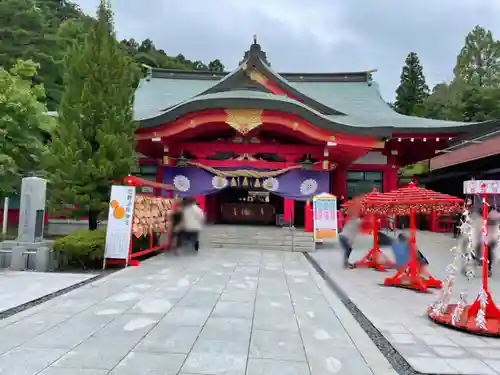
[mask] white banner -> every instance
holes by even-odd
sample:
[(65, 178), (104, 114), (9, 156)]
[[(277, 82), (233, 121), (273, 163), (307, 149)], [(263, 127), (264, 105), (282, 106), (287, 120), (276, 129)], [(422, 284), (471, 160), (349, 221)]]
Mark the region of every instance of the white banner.
[(128, 259), (133, 221), (133, 216), (135, 197), (135, 187), (125, 186), (112, 186), (111, 193), (106, 237), (105, 258), (116, 259)]

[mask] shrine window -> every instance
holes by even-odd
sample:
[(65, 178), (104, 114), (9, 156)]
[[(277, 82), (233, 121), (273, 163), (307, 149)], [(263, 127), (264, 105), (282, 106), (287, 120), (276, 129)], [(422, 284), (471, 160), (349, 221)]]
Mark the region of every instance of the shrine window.
[(347, 171), (347, 199), (349, 200), (357, 196), (370, 192), (375, 188), (380, 192), (383, 192), (383, 172), (379, 171)]
[(144, 165), (139, 165), (139, 174), (144, 175), (151, 175), (156, 177), (157, 171), (157, 165), (152, 165), (142, 164)]
[[(157, 171), (158, 165), (144, 164), (142, 165), (138, 165), (138, 173), (135, 173), (136, 176), (142, 178), (153, 181), (156, 181), (157, 175)], [(147, 186), (137, 187), (137, 192), (143, 194), (152, 194), (154, 190), (152, 187)]]

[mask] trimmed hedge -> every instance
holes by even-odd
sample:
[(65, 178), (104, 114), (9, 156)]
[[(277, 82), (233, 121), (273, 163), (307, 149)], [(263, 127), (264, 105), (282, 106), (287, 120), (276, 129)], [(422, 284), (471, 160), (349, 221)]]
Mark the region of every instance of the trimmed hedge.
[[(102, 264), (105, 249), (106, 235), (106, 229), (99, 229), (92, 231), (85, 230), (77, 230), (66, 236), (56, 239), (53, 244), (53, 248), (62, 255), (60, 259), (62, 263), (60, 266), (78, 266), (78, 268), (99, 268)], [(132, 236), (132, 244), (133, 252), (138, 252), (148, 248), (150, 242), (149, 235), (138, 238)], [(153, 236), (153, 246), (159, 245), (159, 236)]]
[(81, 267), (85, 268), (97, 266), (103, 261), (106, 237), (106, 229), (98, 229), (93, 231), (85, 230), (78, 230), (66, 236), (56, 239), (53, 244), (54, 249), (62, 254), (63, 261), (68, 265), (78, 265)]

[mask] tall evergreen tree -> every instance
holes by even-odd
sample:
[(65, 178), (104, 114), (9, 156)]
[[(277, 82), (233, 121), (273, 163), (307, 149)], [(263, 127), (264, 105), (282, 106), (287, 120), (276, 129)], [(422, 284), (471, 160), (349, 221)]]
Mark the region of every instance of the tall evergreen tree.
[(105, 0), (101, 0), (97, 14), (97, 20), (91, 27), (82, 44), (75, 43), (67, 55), (64, 82), (64, 90), (58, 111), (59, 125), (53, 134), (51, 147), (47, 160), (47, 169), (50, 175), (51, 187), (51, 199), (55, 207), (68, 204), (76, 204), (79, 209), (74, 214), (89, 217), (89, 230), (97, 229), (99, 215), (107, 208), (112, 181), (121, 179), (129, 174), (135, 165), (135, 126), (132, 115), (135, 76), (132, 62), (115, 38), (112, 15), (109, 5)]
[(455, 68), (454, 67), (455, 80), (461, 83), (478, 87), (498, 87), (500, 84), (500, 41), (494, 39), (491, 31), (485, 29), (477, 25), (465, 38), (465, 43), (458, 56)]
[(426, 83), (422, 65), (416, 52), (411, 52), (407, 57), (401, 73), (400, 84), (396, 91), (396, 100), (394, 104), (396, 111), (402, 114), (407, 115), (419, 116), (424, 114), (424, 102), (429, 94), (429, 89)]

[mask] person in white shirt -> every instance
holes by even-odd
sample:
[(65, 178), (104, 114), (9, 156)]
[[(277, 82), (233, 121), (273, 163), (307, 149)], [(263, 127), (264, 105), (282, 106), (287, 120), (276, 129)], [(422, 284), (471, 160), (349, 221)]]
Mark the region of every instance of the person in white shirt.
[(182, 222), (183, 236), (186, 243), (190, 243), (194, 248), (195, 252), (199, 250), (199, 233), (203, 228), (205, 220), (205, 216), (203, 211), (198, 205), (194, 198), (185, 198), (183, 201)]
[[(500, 214), (497, 210), (490, 207), (487, 222), (487, 240), (488, 262), (488, 276), (492, 276), (492, 265), (495, 260), (495, 253), (498, 241), (499, 232)], [(475, 257), (479, 264), (482, 264), (481, 260), (483, 252), (483, 250), (482, 218), (477, 212), (471, 215), (472, 220), (472, 239), (473, 247), (475, 250)]]

